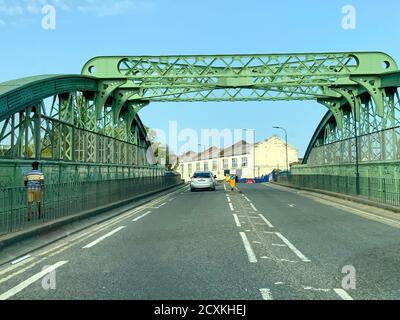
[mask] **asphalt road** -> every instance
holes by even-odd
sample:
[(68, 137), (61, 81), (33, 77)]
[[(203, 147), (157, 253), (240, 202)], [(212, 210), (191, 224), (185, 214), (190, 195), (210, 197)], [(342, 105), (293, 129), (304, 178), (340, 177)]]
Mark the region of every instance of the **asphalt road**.
[(0, 299), (152, 299), (251, 300), (324, 299), (400, 299), (400, 228), (383, 222), (372, 220), (333, 204), (325, 203), (292, 191), (265, 185), (239, 185), (239, 190), (229, 191), (221, 183), (215, 192), (190, 192), (186, 187), (104, 223), (100, 224), (32, 253), (17, 263), (5, 265), (0, 268)]

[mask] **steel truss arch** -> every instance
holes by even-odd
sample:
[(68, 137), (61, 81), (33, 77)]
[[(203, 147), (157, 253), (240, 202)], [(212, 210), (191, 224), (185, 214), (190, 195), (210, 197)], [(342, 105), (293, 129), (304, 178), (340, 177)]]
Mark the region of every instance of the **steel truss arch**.
[[(0, 158), (25, 159), (29, 158), (79, 162), (136, 165), (145, 164), (145, 153), (150, 145), (146, 131), (138, 115), (141, 103), (132, 104), (118, 97), (107, 97), (101, 107), (96, 103), (101, 95), (99, 91), (101, 84), (98, 79), (77, 75), (47, 75), (21, 79), (7, 82), (0, 84)], [(114, 112), (117, 105), (118, 113)]]
[[(342, 127), (338, 126), (336, 120), (337, 116), (331, 111), (327, 112), (318, 126), (311, 140), (302, 163), (316, 165), (351, 163), (355, 161), (355, 147), (354, 130), (357, 125), (358, 146), (360, 153), (360, 161), (400, 161), (400, 72), (393, 72), (382, 75), (378, 80), (375, 78), (367, 80), (369, 84), (359, 88), (357, 92), (352, 92), (354, 100), (343, 98), (336, 101), (335, 107), (330, 109), (340, 113), (343, 123)], [(379, 81), (379, 88), (372, 88)], [(322, 103), (327, 103), (326, 101), (318, 100)]]
[[(138, 56), (124, 56), (96, 57), (88, 61), (82, 69), (82, 75), (95, 77), (109, 83), (109, 96), (114, 92), (126, 92), (129, 97), (124, 96), (128, 101), (145, 100), (150, 102), (237, 101), (316, 100), (325, 106), (329, 110), (318, 127), (306, 152), (304, 163), (307, 163), (314, 147), (353, 137), (353, 127), (357, 126), (361, 135), (395, 126), (396, 120), (395, 111), (396, 89), (399, 85), (397, 78), (398, 67), (393, 58), (383, 52), (338, 52), (332, 53), (261, 54), (223, 55)], [(137, 93), (131, 95), (132, 90)]]

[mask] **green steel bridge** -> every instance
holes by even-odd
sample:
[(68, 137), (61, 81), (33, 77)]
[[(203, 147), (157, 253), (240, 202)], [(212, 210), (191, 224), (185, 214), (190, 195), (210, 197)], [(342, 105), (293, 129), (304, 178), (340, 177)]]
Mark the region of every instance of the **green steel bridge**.
[(80, 75), (42, 75), (0, 83), (0, 188), (4, 191), (0, 198), (0, 234), (13, 230), (22, 223), (25, 208), (24, 191), (21, 187), (23, 173), (29, 169), (32, 159), (41, 160), (46, 177), (48, 214), (50, 219), (124, 200), (130, 195), (130, 187), (139, 194), (176, 184), (178, 179), (167, 179), (162, 168), (147, 164), (146, 157), (150, 146), (145, 129), (138, 115), (140, 110), (153, 102), (188, 102), (314, 100), (326, 107), (327, 111), (312, 137), (302, 165), (292, 167), (293, 184), (338, 191), (342, 190), (345, 177), (347, 192), (381, 199), (382, 190), (392, 195), (394, 204), (400, 205), (399, 166), (400, 155), (399, 104), (400, 71), (393, 58), (382, 52), (341, 52), (329, 53), (157, 56), (123, 56), (95, 57), (84, 65)]

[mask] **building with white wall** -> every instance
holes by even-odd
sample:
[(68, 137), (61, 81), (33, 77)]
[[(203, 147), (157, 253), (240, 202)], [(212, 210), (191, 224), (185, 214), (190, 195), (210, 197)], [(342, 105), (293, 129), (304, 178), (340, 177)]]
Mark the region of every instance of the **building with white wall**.
[[(243, 178), (249, 178), (260, 177), (263, 175), (268, 175), (274, 169), (286, 170), (286, 142), (274, 135), (274, 136), (259, 142), (254, 145), (243, 140), (225, 149), (221, 149), (213, 147), (200, 153), (190, 151), (183, 154), (179, 157), (179, 166), (177, 171), (181, 173), (184, 180), (189, 181), (195, 171), (210, 171), (214, 173), (219, 180), (223, 180), (227, 172), (236, 173)], [(298, 150), (293, 146), (288, 143), (288, 159), (289, 164), (298, 162)]]

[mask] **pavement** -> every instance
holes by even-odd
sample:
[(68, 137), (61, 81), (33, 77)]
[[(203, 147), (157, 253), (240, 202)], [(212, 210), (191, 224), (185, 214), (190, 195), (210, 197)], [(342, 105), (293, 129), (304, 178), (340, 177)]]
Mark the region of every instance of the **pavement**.
[(356, 209), (280, 187), (268, 185), (238, 185), (237, 190), (231, 191), (222, 182), (215, 192), (207, 191), (190, 192), (188, 187), (169, 193), (111, 219), (83, 230), (30, 253), (0, 267), (0, 299), (22, 300), (85, 299), (94, 300), (115, 299), (162, 300), (338, 300), (400, 299), (400, 225), (363, 208)]

